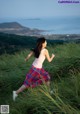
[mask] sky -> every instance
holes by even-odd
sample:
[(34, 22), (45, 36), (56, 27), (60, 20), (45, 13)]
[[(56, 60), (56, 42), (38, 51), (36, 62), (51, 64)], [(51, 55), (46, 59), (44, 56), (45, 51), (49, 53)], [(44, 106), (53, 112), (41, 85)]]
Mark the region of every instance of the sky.
[[(60, 16), (58, 17), (73, 16), (80, 16), (80, 3), (60, 3), (57, 2), (62, 0), (0, 0), (0, 18), (36, 18), (49, 17), (53, 17)], [(78, 1), (80, 2), (80, 0), (76, 0), (74, 1)], [(70, 1), (72, 0), (67, 0)]]

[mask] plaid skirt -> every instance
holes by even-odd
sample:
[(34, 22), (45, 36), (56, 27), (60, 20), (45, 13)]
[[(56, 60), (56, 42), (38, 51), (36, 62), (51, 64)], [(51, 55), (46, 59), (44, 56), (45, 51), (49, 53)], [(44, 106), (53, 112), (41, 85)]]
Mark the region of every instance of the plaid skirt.
[(48, 72), (47, 72), (42, 68), (37, 68), (32, 65), (29, 71), (30, 72), (26, 74), (26, 77), (23, 83), (26, 87), (27, 88), (31, 87), (32, 88), (33, 88), (44, 83), (45, 82), (49, 81), (50, 80), (50, 76), (49, 76)]

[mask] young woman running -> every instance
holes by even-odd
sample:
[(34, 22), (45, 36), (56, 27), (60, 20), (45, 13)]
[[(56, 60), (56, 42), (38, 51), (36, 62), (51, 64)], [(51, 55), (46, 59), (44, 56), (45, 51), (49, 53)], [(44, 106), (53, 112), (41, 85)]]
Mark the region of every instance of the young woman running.
[(19, 93), (26, 89), (31, 88), (29, 87), (33, 88), (40, 85), (44, 83), (48, 85), (50, 84), (50, 77), (49, 73), (44, 70), (42, 66), (43, 66), (43, 63), (46, 58), (48, 61), (49, 62), (51, 62), (55, 56), (53, 53), (51, 57), (50, 58), (48, 50), (46, 49), (47, 43), (46, 39), (43, 37), (42, 37), (38, 39), (37, 42), (36, 46), (28, 55), (25, 60), (26, 62), (33, 54), (35, 58), (35, 60), (33, 62), (31, 67), (28, 73), (27, 74), (22, 86), (17, 90), (15, 91), (13, 91), (13, 98), (14, 102)]

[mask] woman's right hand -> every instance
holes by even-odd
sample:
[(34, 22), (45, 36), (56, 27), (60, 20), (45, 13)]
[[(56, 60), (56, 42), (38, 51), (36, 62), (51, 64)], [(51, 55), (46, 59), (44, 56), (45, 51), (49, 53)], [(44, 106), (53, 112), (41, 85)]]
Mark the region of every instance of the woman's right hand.
[(53, 59), (55, 56), (53, 53), (52, 55)]

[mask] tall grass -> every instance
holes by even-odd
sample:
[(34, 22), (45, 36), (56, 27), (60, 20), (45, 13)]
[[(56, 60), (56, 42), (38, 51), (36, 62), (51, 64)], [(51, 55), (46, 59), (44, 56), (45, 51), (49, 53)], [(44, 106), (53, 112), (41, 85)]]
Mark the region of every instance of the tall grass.
[[(48, 87), (44, 84), (32, 89), (31, 88), (20, 93), (16, 100), (16, 102), (13, 102), (12, 97), (12, 91), (17, 89), (22, 85), (25, 78), (26, 73), (28, 72), (34, 59), (34, 57), (33, 57), (29, 60), (26, 63), (24, 60), (27, 55), (29, 52), (29, 50), (24, 50), (18, 53), (16, 53), (13, 55), (5, 54), (0, 56), (0, 105), (5, 104), (10, 105), (10, 114), (80, 114), (80, 48), (80, 44), (70, 43), (71, 44), (58, 45), (54, 47), (53, 46), (49, 47), (48, 48), (51, 56), (52, 51), (55, 55), (55, 57), (52, 63), (47, 63), (49, 62), (45, 61), (44, 66), (45, 70), (46, 70), (50, 73), (51, 77), (51, 83), (50, 88)], [(54, 91), (52, 92), (54, 93), (50, 93), (50, 90)]]

